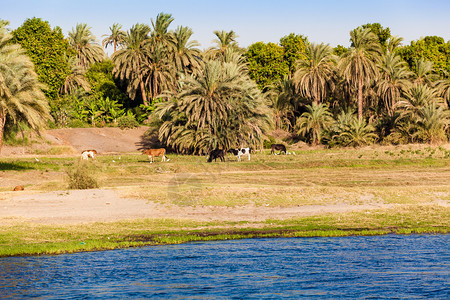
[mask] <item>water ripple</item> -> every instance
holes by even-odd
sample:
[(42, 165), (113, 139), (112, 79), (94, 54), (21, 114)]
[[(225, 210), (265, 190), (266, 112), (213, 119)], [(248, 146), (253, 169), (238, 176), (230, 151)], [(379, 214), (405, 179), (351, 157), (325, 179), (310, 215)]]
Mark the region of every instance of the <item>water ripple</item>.
[(394, 298), (449, 299), (450, 259), (449, 235), (415, 235), (403, 236), (390, 235), (370, 237), (317, 238), (268, 239), (191, 243), (180, 245), (148, 247), (54, 256), (0, 258), (0, 298), (18, 298), (31, 297), (69, 299), (76, 298), (90, 299), (143, 298), (238, 299), (297, 298), (301, 297), (316, 298)]

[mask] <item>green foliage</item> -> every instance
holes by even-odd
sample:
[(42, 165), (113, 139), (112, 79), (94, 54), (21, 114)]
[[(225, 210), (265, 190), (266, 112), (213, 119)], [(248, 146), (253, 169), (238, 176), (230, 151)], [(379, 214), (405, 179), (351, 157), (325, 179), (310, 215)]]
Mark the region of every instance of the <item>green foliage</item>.
[(130, 129), (134, 128), (139, 127), (139, 124), (134, 116), (134, 115), (127, 114), (118, 118), (117, 124), (119, 128), (124, 129)]
[(93, 63), (86, 73), (86, 77), (91, 85), (91, 94), (93, 98), (98, 99), (107, 98), (112, 99), (119, 103), (123, 105), (130, 100), (126, 94), (117, 85), (115, 81), (112, 73), (114, 66), (111, 60), (103, 60), (105, 61)]
[(307, 48), (309, 44), (307, 37), (302, 35), (297, 35), (292, 33), (287, 36), (282, 37), (280, 40), (280, 44), (283, 49), (283, 57), (285, 62), (287, 62), (290, 74), (293, 74), (295, 70), (297, 60), (304, 59), (306, 58), (304, 53), (305, 53)]
[(263, 144), (263, 148), (266, 149), (270, 149), (272, 144), (276, 143), (276, 142), (275, 138), (271, 136), (267, 136), (265, 140), (264, 138)]
[(348, 53), (348, 48), (345, 47), (341, 45), (337, 45), (337, 46), (333, 48), (333, 54), (339, 56), (340, 56), (346, 53), (347, 51)]
[(424, 60), (433, 62), (434, 69), (441, 73), (443, 76), (443, 70), (450, 73), (450, 60), (448, 59), (450, 56), (450, 42), (446, 43), (442, 37), (432, 36), (428, 36), (412, 42), (411, 41), (410, 45), (402, 47), (399, 51), (399, 53), (402, 57), (408, 64), (413, 71), (415, 67), (415, 62), (421, 58), (425, 59)]
[(83, 121), (79, 119), (71, 119), (67, 124), (68, 127), (73, 128), (89, 128), (90, 126), (89, 124), (84, 121)]
[(12, 36), (7, 32), (5, 28), (0, 28), (0, 149), (1, 149), (4, 131), (7, 120), (11, 124), (24, 124), (37, 131), (42, 128), (50, 117), (48, 103), (42, 90), (44, 87), (39, 81), (32, 62), (26, 54), (24, 49), (18, 44), (12, 44), (11, 41)]
[(26, 51), (26, 53), (34, 63), (36, 72), (40, 81), (46, 84), (47, 88), (45, 92), (46, 96), (52, 100), (56, 99), (67, 75), (71, 71), (64, 55), (74, 55), (74, 53), (59, 27), (52, 29), (47, 21), (43, 21), (39, 18), (27, 19), (19, 28), (12, 32), (13, 36), (12, 42), (21, 44)]
[(296, 126), (299, 135), (303, 135), (309, 139), (311, 143), (316, 145), (320, 143), (322, 136), (322, 132), (328, 128), (332, 123), (333, 120), (330, 112), (325, 104), (318, 104), (313, 103), (312, 105), (306, 105), (307, 111), (308, 112), (304, 112), (297, 121)]
[(284, 76), (289, 74), (289, 66), (287, 62), (284, 58), (284, 52), (283, 48), (273, 43), (266, 44), (262, 42), (258, 42), (251, 45), (245, 54), (246, 58), (247, 57), (249, 73), (250, 78), (255, 81), (260, 89), (263, 90), (278, 81), (282, 80)]
[(375, 142), (378, 136), (374, 133), (375, 129), (372, 125), (368, 124), (363, 120), (358, 119), (358, 117), (354, 115), (353, 111), (346, 112), (342, 111), (338, 116), (334, 123), (331, 127), (326, 134), (327, 138), (326, 139), (330, 146), (353, 146), (353, 147), (372, 144)]
[(90, 165), (89, 167), (89, 162), (80, 161), (75, 168), (67, 171), (68, 179), (68, 189), (91, 189), (99, 187), (97, 180), (91, 175), (92, 171)]
[(391, 35), (389, 27), (385, 28), (382, 27), (381, 24), (377, 23), (370, 23), (360, 26), (364, 29), (366, 28), (370, 28), (371, 32), (375, 34), (378, 38), (380, 45), (384, 48), (382, 49), (386, 49), (387, 45), (387, 41), (391, 38)]

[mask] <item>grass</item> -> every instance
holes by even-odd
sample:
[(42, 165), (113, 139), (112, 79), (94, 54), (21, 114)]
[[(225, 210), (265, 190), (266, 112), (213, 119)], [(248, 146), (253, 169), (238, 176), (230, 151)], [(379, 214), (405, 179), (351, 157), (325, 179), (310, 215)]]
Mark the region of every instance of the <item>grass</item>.
[[(0, 256), (8, 256), (32, 254), (57, 254), (135, 246), (168, 244), (204, 240), (232, 239), (260, 237), (283, 237), (365, 235), (395, 233), (448, 233), (450, 225), (450, 211), (447, 204), (450, 200), (450, 153), (445, 147), (417, 146), (405, 147), (317, 150), (297, 151), (295, 155), (270, 155), (266, 152), (253, 155), (251, 161), (236, 162), (234, 157), (229, 156), (227, 162), (206, 163), (206, 157), (169, 154), (170, 161), (166, 163), (157, 162), (150, 164), (145, 156), (136, 154), (118, 155), (101, 155), (86, 167), (99, 183), (100, 187), (116, 189), (122, 196), (155, 201), (180, 207), (193, 206), (237, 207), (245, 205), (280, 207), (293, 207), (311, 205), (380, 205), (380, 210), (367, 210), (285, 219), (270, 219), (262, 221), (226, 222), (222, 221), (204, 222), (193, 220), (147, 219), (106, 223), (71, 225), (41, 225), (4, 219), (9, 224), (0, 226)], [(0, 201), (11, 197), (13, 187), (2, 182), (2, 178), (25, 182), (26, 191), (31, 193), (67, 189), (67, 172), (76, 168), (79, 163), (78, 157), (63, 157), (46, 155), (28, 158), (0, 159)]]
[(329, 237), (359, 235), (376, 235), (392, 233), (402, 234), (421, 233), (449, 233), (449, 211), (430, 206), (408, 206), (401, 209), (358, 212), (339, 214), (330, 214), (311, 217), (294, 218), (285, 220), (268, 220), (260, 222), (207, 222), (185, 221), (166, 219), (143, 219), (139, 220), (66, 226), (42, 225), (22, 223), (7, 227), (0, 227), (0, 256), (55, 254), (111, 249), (149, 245), (175, 244), (196, 241), (266, 237)]

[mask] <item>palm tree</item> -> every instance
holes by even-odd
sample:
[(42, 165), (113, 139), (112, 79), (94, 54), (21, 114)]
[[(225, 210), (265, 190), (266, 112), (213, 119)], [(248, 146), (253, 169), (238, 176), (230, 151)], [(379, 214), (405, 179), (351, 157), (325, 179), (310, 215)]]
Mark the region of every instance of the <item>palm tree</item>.
[(434, 143), (443, 141), (447, 141), (446, 131), (450, 125), (450, 111), (434, 102), (431, 102), (424, 106), (419, 109), (416, 116), (415, 123), (417, 126), (417, 131), (412, 135), (420, 140), (425, 142)]
[(135, 99), (137, 90), (140, 89), (144, 105), (148, 105), (145, 87), (145, 67), (148, 62), (149, 49), (146, 45), (148, 42), (150, 27), (143, 24), (135, 24), (127, 33), (124, 44), (124, 48), (119, 50), (112, 55), (112, 60), (115, 65), (113, 73), (121, 79), (125, 79), (129, 81), (128, 88), (128, 92), (131, 98)]
[(425, 84), (425, 83), (431, 86), (432, 86), (434, 81), (438, 78), (437, 74), (434, 73), (433, 62), (429, 61), (426, 61), (422, 58), (415, 60), (414, 65), (413, 72), (413, 82), (419, 84)]
[(307, 111), (308, 112), (304, 112), (296, 122), (296, 126), (298, 130), (297, 134), (305, 136), (310, 136), (311, 142), (314, 146), (315, 145), (319, 144), (321, 140), (321, 136), (323, 131), (329, 128), (333, 121), (332, 115), (327, 106), (323, 103), (319, 104), (312, 103), (312, 105), (306, 105)]
[(167, 48), (161, 44), (157, 44), (157, 46), (153, 47), (152, 51), (146, 51), (147, 58), (146, 63), (142, 66), (142, 70), (145, 80), (145, 84), (148, 88), (149, 92), (149, 96), (151, 100), (155, 98), (159, 95), (164, 91), (173, 90), (174, 88), (175, 71), (173, 65), (169, 59), (168, 60)]
[(450, 106), (450, 77), (448, 73), (444, 71), (445, 76), (444, 79), (440, 80), (436, 85), (441, 94), (441, 95), (444, 99), (446, 103), (447, 108), (449, 108)]
[(403, 38), (396, 36), (391, 36), (387, 42), (387, 53), (393, 53), (397, 51), (400, 47), (403, 40)]
[(151, 33), (152, 43), (155, 47), (157, 44), (161, 44), (165, 47), (172, 47), (172, 38), (173, 40), (172, 33), (168, 29), (170, 25), (174, 19), (171, 14), (159, 13), (155, 21), (151, 20), (153, 30)]
[(391, 52), (385, 55), (381, 63), (381, 77), (377, 84), (377, 92), (380, 98), (383, 102), (383, 105), (389, 116), (393, 116), (395, 104), (399, 101), (403, 91), (407, 90), (410, 84), (410, 80), (409, 79), (412, 75), (405, 63), (400, 56)]
[(283, 80), (277, 81), (275, 85), (268, 93), (269, 98), (271, 102), (271, 107), (274, 113), (274, 117), (275, 129), (281, 129), (285, 128), (289, 131), (292, 126), (292, 120), (294, 117), (294, 112), (297, 100), (296, 96), (295, 87), (291, 79), (286, 76)]
[(353, 118), (343, 132), (337, 135), (333, 136), (333, 139), (343, 146), (351, 146), (355, 147), (364, 145), (373, 144), (378, 137), (374, 132), (375, 128), (371, 124), (367, 124), (365, 120)]
[(113, 49), (114, 53), (116, 52), (117, 48), (117, 46), (119, 46), (123, 45), (126, 37), (126, 32), (122, 30), (121, 31), (122, 25), (118, 24), (119, 23), (114, 23), (111, 28), (110, 26), (109, 28), (112, 34), (108, 35), (104, 35), (102, 36), (106, 38), (102, 40), (102, 46), (106, 48), (109, 45), (113, 45)]
[[(188, 76), (185, 81), (186, 86), (179, 96), (183, 100), (180, 107), (188, 116), (189, 121), (197, 124), (197, 128), (207, 128), (212, 134), (218, 127), (218, 122), (227, 119), (232, 107), (230, 103), (223, 98), (231, 97), (230, 92), (241, 91), (240, 81), (238, 79), (239, 74), (224, 74), (224, 70), (221, 63), (216, 61), (208, 61), (204, 66), (202, 72), (196, 78)], [(223, 78), (227, 75), (228, 78)]]
[(333, 81), (332, 79), (334, 72), (335, 61), (332, 53), (333, 49), (328, 45), (311, 43), (307, 48), (304, 59), (297, 61), (297, 70), (294, 74), (294, 81), (297, 87), (301, 92), (302, 95), (312, 100), (317, 105), (325, 100), (329, 90), (333, 89)]
[(68, 40), (70, 44), (75, 50), (77, 54), (77, 58), (81, 66), (85, 69), (87, 69), (89, 65), (95, 62), (99, 62), (103, 60), (105, 56), (105, 54), (101, 46), (96, 43), (95, 36), (93, 36), (89, 27), (85, 24), (77, 24), (75, 29), (72, 28), (72, 30), (69, 34)]
[(195, 48), (201, 45), (196, 40), (190, 41), (189, 40), (194, 32), (188, 27), (178, 26), (173, 35), (173, 46), (172, 59), (175, 65), (176, 70), (185, 74), (193, 73), (199, 66), (199, 58), (201, 54), (199, 49)]
[(202, 63), (198, 73), (194, 75), (183, 76), (179, 85), (180, 89), (170, 101), (159, 104), (154, 113), (164, 122), (159, 131), (160, 140), (172, 147), (182, 152), (189, 152), (200, 153), (216, 147), (227, 148), (244, 145), (256, 145), (262, 141), (263, 134), (267, 130), (269, 122), (269, 114), (262, 95), (254, 82), (235, 63), (210, 60)]
[(65, 59), (67, 63), (70, 67), (70, 72), (65, 79), (64, 83), (61, 87), (60, 92), (62, 94), (70, 94), (79, 87), (86, 91), (90, 91), (90, 84), (85, 76), (86, 71), (78, 62), (76, 57), (69, 57), (66, 55)]
[(350, 32), (351, 40), (352, 44), (348, 52), (344, 53), (340, 63), (339, 68), (345, 80), (354, 87), (357, 92), (358, 114), (358, 118), (361, 120), (363, 116), (363, 93), (364, 87), (368, 87), (373, 79), (378, 76), (377, 62), (382, 50), (377, 37), (369, 28), (363, 29), (359, 27)]
[(217, 46), (215, 47), (210, 48), (208, 52), (206, 54), (212, 58), (216, 57), (221, 56), (225, 53), (226, 50), (231, 48), (235, 49), (237, 48), (237, 44), (236, 39), (238, 37), (234, 31), (232, 30), (228, 32), (223, 30), (219, 31), (217, 30), (213, 32), (214, 34), (217, 38), (212, 40), (212, 42), (217, 44)]
[(429, 104), (433, 103), (442, 104), (443, 100), (439, 95), (439, 91), (436, 89), (424, 84), (420, 84), (414, 83), (410, 88), (406, 90), (400, 100), (395, 107), (398, 108), (405, 113), (410, 116), (417, 113), (420, 109)]
[(0, 28), (0, 151), (2, 146), (4, 130), (7, 116), (15, 123), (19, 121), (28, 124), (32, 129), (39, 130), (50, 117), (48, 103), (42, 90), (43, 85), (39, 83), (37, 75), (34, 71), (34, 66), (30, 59), (20, 45), (9, 43), (12, 37), (4, 28)]

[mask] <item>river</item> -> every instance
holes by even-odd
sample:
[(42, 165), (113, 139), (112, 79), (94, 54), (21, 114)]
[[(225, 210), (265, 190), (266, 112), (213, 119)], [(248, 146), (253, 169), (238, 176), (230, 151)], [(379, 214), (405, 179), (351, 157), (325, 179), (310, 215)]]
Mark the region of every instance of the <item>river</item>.
[(386, 235), (376, 236), (317, 238), (246, 239), (242, 240), (190, 243), (178, 245), (157, 246), (51, 256), (40, 256), (0, 258), (0, 298), (21, 299), (27, 297), (70, 299), (161, 298), (234, 299), (363, 298), (395, 298), (450, 299), (450, 235)]

